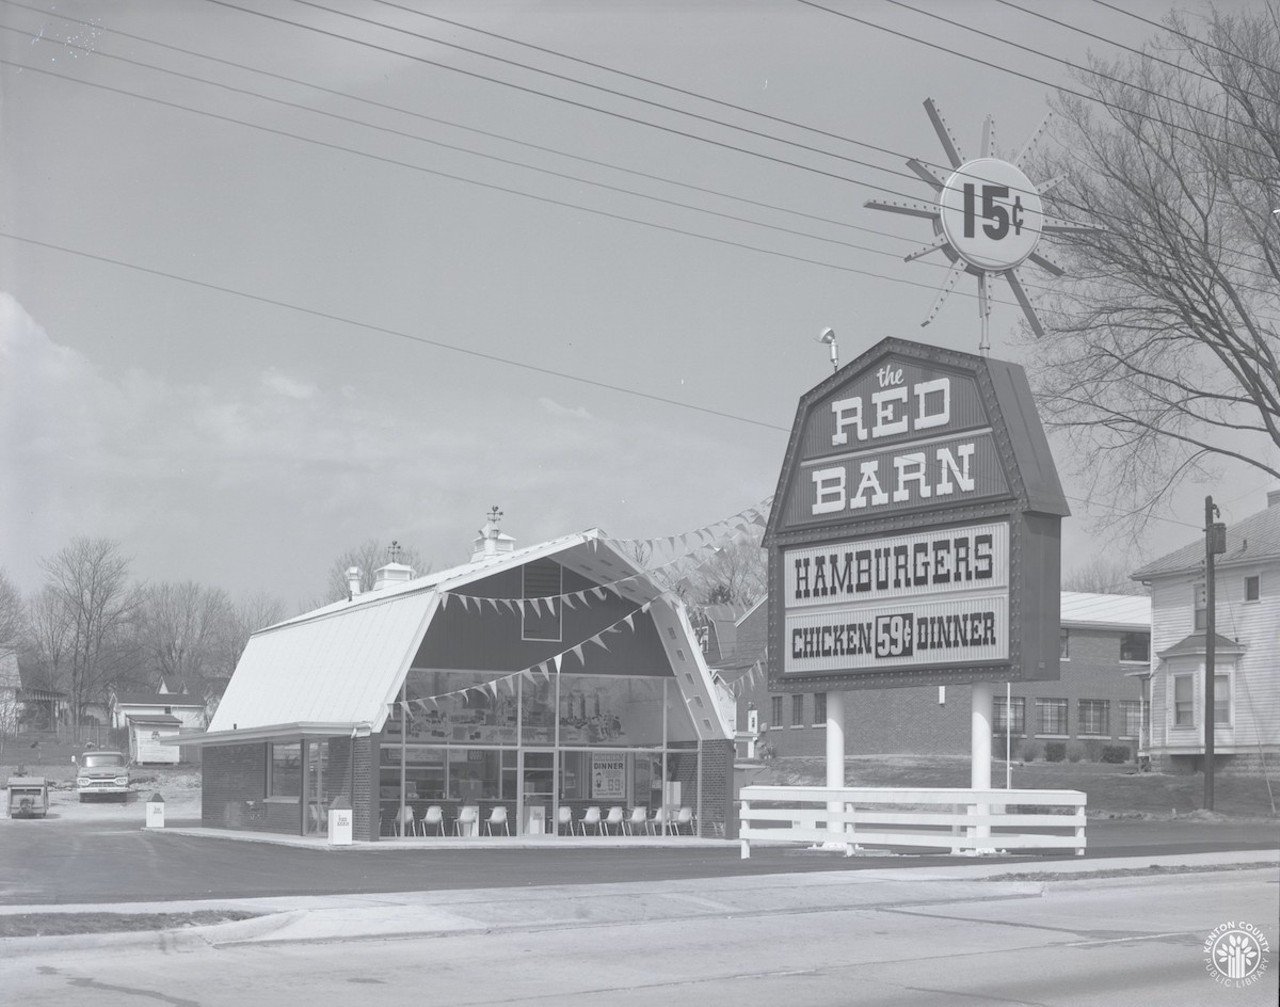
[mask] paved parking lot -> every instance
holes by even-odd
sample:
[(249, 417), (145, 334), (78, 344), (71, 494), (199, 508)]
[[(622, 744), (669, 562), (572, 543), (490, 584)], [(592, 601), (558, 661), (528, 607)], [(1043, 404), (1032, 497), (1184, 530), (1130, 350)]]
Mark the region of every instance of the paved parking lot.
[[(756, 848), (750, 860), (741, 860), (736, 849), (513, 849), (423, 850), (300, 849), (261, 843), (143, 832), (140, 806), (134, 818), (115, 816), (20, 821), (0, 820), (0, 904), (151, 901), (309, 894), (353, 894), (514, 886), (668, 880), (763, 874), (896, 867), (954, 866), (963, 860), (946, 856), (849, 857), (794, 848)], [(1274, 822), (1098, 821), (1089, 825), (1090, 857), (1144, 854), (1156, 855), (1248, 849), (1275, 850), (1278, 835)], [(170, 825), (199, 825), (194, 819), (178, 819)], [(1009, 858), (1002, 861), (1014, 864), (1038, 858)]]

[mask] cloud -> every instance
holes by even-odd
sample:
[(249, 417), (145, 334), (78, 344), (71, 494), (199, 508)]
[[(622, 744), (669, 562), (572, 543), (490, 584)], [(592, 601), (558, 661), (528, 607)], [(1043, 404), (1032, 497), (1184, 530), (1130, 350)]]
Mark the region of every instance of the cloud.
[(582, 406), (571, 408), (562, 405), (553, 399), (544, 396), (537, 399), (538, 406), (545, 412), (553, 417), (585, 420), (589, 420), (593, 417), (586, 408)]
[[(410, 543), (440, 568), (464, 561), (487, 508), (497, 502), (508, 514), (504, 528), (526, 544), (599, 524), (625, 534), (678, 531), (732, 512), (761, 495), (744, 486), (761, 466), (745, 446), (658, 421), (643, 409), (602, 396), (596, 414), (520, 387), (478, 401), (446, 384), (416, 384), (393, 393), (374, 376), (270, 368), (193, 382), (141, 367), (119, 374), (50, 337), (12, 297), (0, 293), (0, 555), (16, 582), (29, 591), (42, 581), (38, 562), (80, 533), (121, 539), (140, 579), (192, 579), (238, 591), (267, 591), (294, 602), (322, 591), (327, 564), (344, 548), (373, 536)], [(724, 476), (710, 476), (690, 515), (671, 517), (672, 495), (656, 489), (655, 478), (709, 466)]]
[(264, 387), (270, 391), (289, 398), (298, 399), (308, 399), (314, 397), (318, 390), (314, 384), (296, 379), (273, 368), (263, 373), (261, 380)]

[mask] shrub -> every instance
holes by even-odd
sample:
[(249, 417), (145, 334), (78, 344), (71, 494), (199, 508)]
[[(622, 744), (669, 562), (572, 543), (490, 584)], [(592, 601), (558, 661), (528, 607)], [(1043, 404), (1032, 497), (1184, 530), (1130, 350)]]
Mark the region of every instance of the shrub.
[(1131, 760), (1131, 752), (1129, 746), (1125, 745), (1105, 745), (1102, 749), (1100, 761), (1104, 763), (1117, 764), (1122, 764)]
[(1068, 761), (1072, 763), (1078, 763), (1084, 758), (1085, 752), (1084, 748), (1079, 744), (1073, 744), (1067, 749), (1066, 756)]
[(1025, 740), (1021, 747), (1021, 757), (1023, 761), (1028, 763), (1033, 762), (1040, 756), (1040, 749), (1036, 742), (1029, 740)]
[(1047, 742), (1045, 745), (1045, 759), (1049, 762), (1061, 762), (1065, 758), (1066, 752), (1066, 745), (1062, 742)]
[(1103, 744), (1101, 740), (1097, 739), (1086, 739), (1083, 744), (1084, 755), (1089, 761), (1096, 762), (1100, 760)]

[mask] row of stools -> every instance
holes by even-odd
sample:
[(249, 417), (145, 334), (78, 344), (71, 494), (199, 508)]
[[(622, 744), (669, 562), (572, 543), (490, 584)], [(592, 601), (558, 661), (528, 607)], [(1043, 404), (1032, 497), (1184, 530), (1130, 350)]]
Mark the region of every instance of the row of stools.
[[(629, 835), (696, 834), (696, 820), (691, 808), (685, 806), (673, 811), (658, 806), (650, 816), (647, 807), (639, 806), (627, 812), (620, 806), (612, 806), (606, 814), (600, 806), (590, 806), (583, 809), (580, 817), (575, 818), (572, 806), (562, 805), (557, 812), (556, 835)], [(405, 804), (403, 808), (393, 811), (389, 819), (384, 818), (383, 832), (398, 836), (444, 836), (450, 834), (442, 805), (427, 805), (419, 818), (410, 804)], [(482, 820), (478, 805), (463, 805), (452, 823), (452, 834), (459, 837), (485, 833), (512, 835), (506, 806), (496, 804)]]
[(651, 817), (647, 808), (640, 806), (634, 808), (628, 813), (620, 806), (612, 806), (605, 815), (600, 806), (591, 806), (584, 808), (581, 817), (574, 819), (572, 807), (561, 806), (558, 813), (557, 834), (566, 829), (570, 835), (590, 835), (594, 829), (597, 835), (644, 835), (683, 834), (686, 829), (690, 835), (696, 834), (695, 817), (691, 808), (685, 806), (673, 812), (663, 807), (655, 808)]

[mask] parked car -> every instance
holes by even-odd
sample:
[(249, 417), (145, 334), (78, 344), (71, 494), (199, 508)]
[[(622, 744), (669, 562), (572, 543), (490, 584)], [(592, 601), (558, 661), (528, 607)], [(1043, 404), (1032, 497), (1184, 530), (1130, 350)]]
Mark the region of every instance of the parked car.
[(130, 781), (127, 755), (116, 751), (87, 751), (75, 760), (79, 768), (76, 782), (79, 798), (81, 802), (94, 795), (115, 795), (125, 802), (130, 789)]

